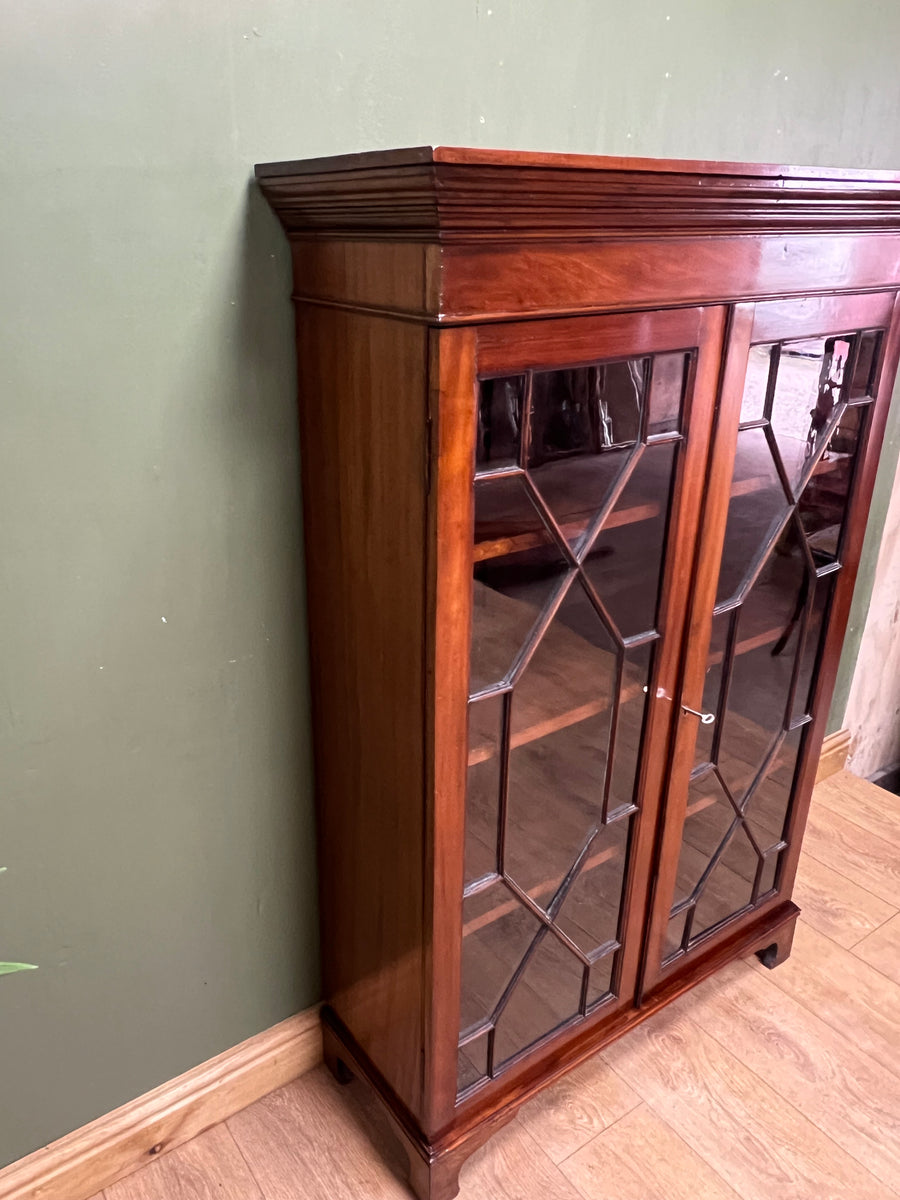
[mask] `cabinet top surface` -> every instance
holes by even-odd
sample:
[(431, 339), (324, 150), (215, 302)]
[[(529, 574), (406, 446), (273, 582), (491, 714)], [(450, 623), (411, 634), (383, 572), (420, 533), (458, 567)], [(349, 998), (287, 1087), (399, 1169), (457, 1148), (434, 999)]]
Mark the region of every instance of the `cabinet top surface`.
[(900, 186), (900, 172), (896, 171), (702, 160), (666, 159), (437, 146), (420, 146), (260, 164), (256, 166), (256, 176), (261, 180), (289, 176), (330, 174), (439, 164), (492, 167), (544, 168), (562, 170), (655, 175), (707, 175), (775, 181), (826, 181)]

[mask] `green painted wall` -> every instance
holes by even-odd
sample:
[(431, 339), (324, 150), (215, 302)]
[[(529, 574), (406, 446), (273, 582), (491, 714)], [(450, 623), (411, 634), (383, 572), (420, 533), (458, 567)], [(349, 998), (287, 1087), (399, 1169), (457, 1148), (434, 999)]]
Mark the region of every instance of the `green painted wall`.
[[(427, 142), (580, 151), (897, 167), (900, 163), (900, 78), (896, 66), (900, 11), (894, 0), (630, 0), (331, 0), (78, 0), (8, 0), (0, 43), (0, 679), (0, 863), (0, 957), (32, 959), (41, 970), (0, 980), (0, 1163), (14, 1159), (314, 1001), (317, 988), (310, 777), (288, 258), (276, 221), (247, 187), (253, 161)], [(872, 532), (862, 582), (871, 583), (877, 531)]]

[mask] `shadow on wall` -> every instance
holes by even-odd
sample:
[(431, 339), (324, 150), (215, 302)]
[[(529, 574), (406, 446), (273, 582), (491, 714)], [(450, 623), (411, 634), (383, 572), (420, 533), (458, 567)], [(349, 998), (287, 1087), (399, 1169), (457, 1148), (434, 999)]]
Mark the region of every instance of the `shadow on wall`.
[(241, 448), (242, 459), (237, 469), (248, 473), (247, 492), (258, 486), (257, 528), (252, 560), (260, 567), (260, 580), (250, 582), (265, 592), (263, 617), (272, 614), (273, 626), (287, 633), (286, 654), (270, 668), (280, 675), (269, 692), (278, 707), (267, 712), (273, 757), (281, 766), (273, 782), (283, 793), (273, 806), (291, 814), (284, 831), (287, 880), (265, 879), (260, 888), (271, 891), (274, 907), (292, 910), (300, 928), (283, 930), (286, 943), (274, 949), (285, 964), (292, 961), (300, 1007), (306, 1007), (319, 997), (318, 921), (307, 630), (297, 407), (297, 387), (291, 257), (285, 234), (252, 177), (248, 182), (235, 284), (235, 347), (231, 357), (239, 376), (238, 386), (231, 390), (234, 443)]

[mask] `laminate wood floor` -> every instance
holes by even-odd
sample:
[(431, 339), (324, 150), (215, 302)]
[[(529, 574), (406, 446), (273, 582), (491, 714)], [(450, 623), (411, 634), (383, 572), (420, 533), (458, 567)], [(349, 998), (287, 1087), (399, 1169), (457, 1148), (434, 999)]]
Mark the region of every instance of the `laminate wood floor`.
[[(900, 1192), (900, 798), (843, 772), (818, 785), (795, 896), (803, 910), (790, 960), (771, 972), (752, 960), (733, 963), (533, 1101), (462, 1169), (460, 1200), (887, 1200)], [(403, 1161), (358, 1083), (340, 1089), (322, 1066), (117, 1184), (94, 1200), (407, 1200), (410, 1194), (397, 1176)]]

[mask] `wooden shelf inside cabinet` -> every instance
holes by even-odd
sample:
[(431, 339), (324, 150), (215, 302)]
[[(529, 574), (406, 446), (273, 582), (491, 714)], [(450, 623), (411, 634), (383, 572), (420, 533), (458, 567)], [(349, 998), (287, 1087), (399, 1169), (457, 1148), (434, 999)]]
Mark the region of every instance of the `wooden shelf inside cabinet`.
[[(787, 956), (797, 911), (791, 891), (900, 350), (900, 173), (417, 147), (257, 167), (258, 182), (290, 239), (295, 300), (317, 809), (325, 1058), (339, 1079), (356, 1072), (380, 1099), (409, 1156), (411, 1186), (421, 1200), (453, 1200), (461, 1164), (518, 1106), (575, 1064), (732, 959), (759, 951), (770, 966)], [(852, 398), (832, 453), (806, 440), (812, 406), (821, 417), (838, 395)], [(803, 478), (811, 454), (811, 486), (801, 504), (779, 480)], [(701, 695), (716, 723), (698, 725)]]
[[(542, 527), (498, 537), (482, 536), (482, 540), (476, 540), (473, 549), (473, 560), (475, 564), (498, 558), (527, 552), (546, 544), (547, 538), (546, 530)], [(604, 525), (605, 531), (659, 518), (661, 505), (651, 501), (613, 512)], [(730, 493), (732, 498), (754, 494), (772, 487), (771, 476), (751, 476), (734, 482)], [(560, 524), (560, 532), (568, 539), (575, 540), (587, 530), (592, 514), (571, 515), (563, 518)], [(816, 477), (840, 471), (840, 456), (821, 461), (814, 469), (812, 476)]]

